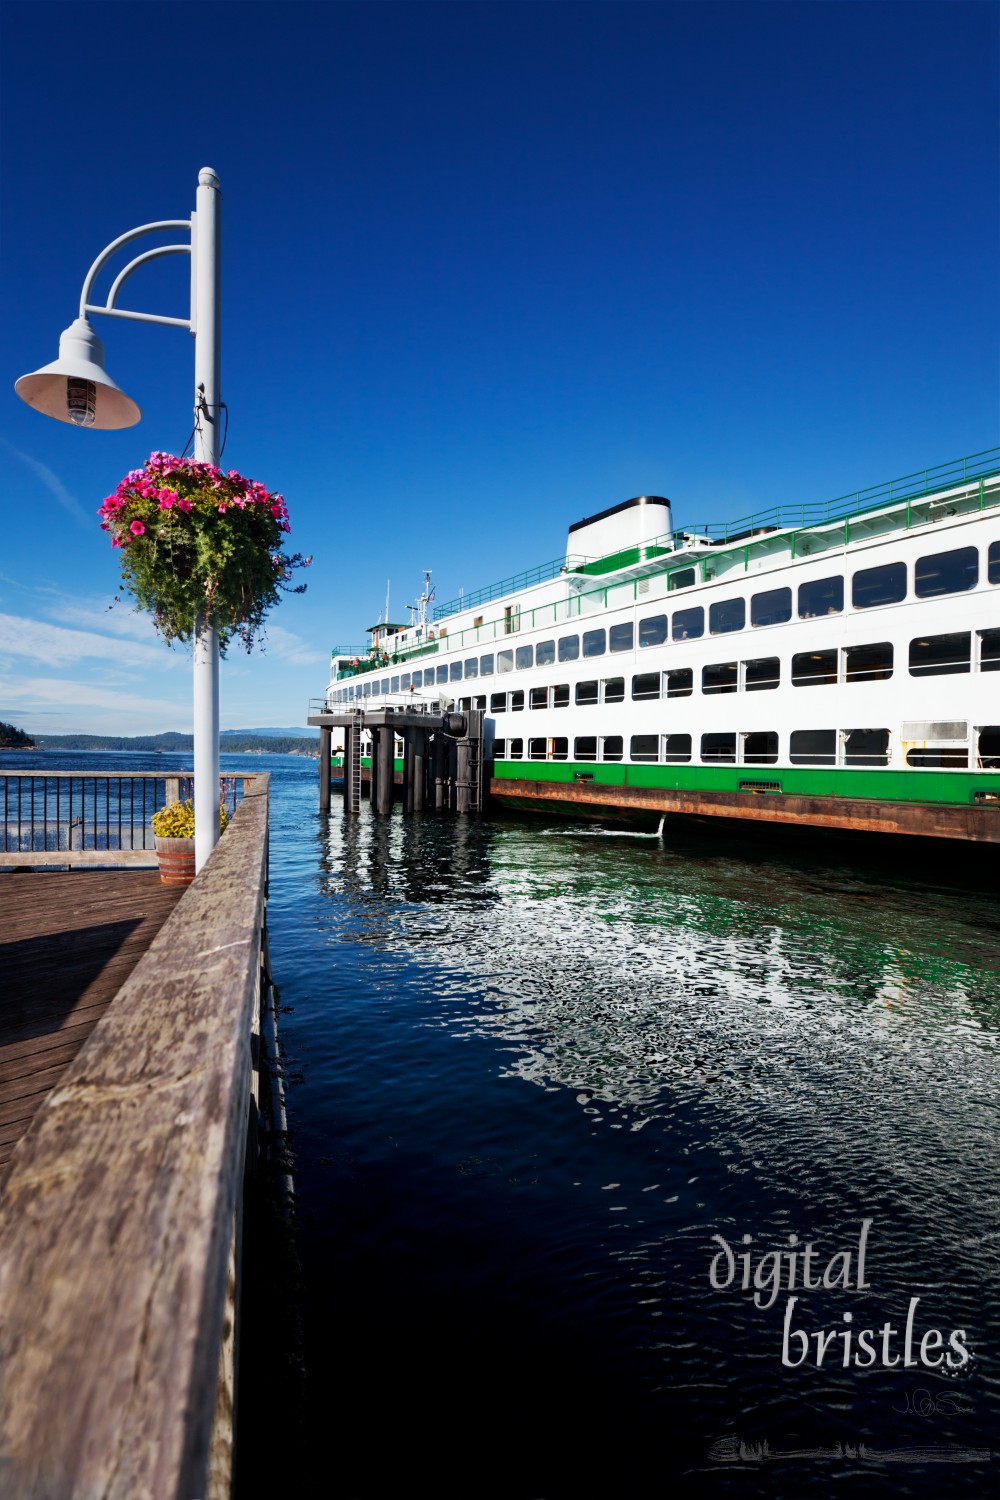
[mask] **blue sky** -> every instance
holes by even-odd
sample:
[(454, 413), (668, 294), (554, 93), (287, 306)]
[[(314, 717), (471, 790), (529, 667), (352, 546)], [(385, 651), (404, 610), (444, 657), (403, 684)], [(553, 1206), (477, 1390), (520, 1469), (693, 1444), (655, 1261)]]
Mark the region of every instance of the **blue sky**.
[[(94, 511), (119, 478), (154, 449), (181, 450), (191, 429), (192, 342), (187, 332), (95, 318), (110, 372), (143, 407), (143, 423), (122, 433), (81, 432), (38, 416), (14, 397), (13, 380), (54, 357), (92, 258), (135, 224), (189, 214), (200, 166), (216, 168), (224, 194), (223, 394), (232, 415), (225, 462), (287, 496), (295, 546), (314, 555), (307, 591), (274, 613), (265, 654), (230, 653), (222, 677), (222, 726), (304, 723), (306, 699), (323, 691), (332, 646), (359, 646), (390, 590), (396, 617), (431, 567), (439, 602), (562, 552), (570, 523), (639, 492), (668, 494), (681, 523), (725, 519), (771, 503), (825, 499), (998, 443), (998, 8), (991, 3), (537, 3), (88, 3), (3, 3), (2, 20), (0, 221), (6, 331), (0, 433), (6, 544), (0, 566), (0, 715), (36, 732), (138, 733), (191, 727), (189, 655), (160, 644), (144, 616), (116, 606), (117, 567)], [(187, 316), (187, 262), (150, 266), (129, 284), (133, 307)]]

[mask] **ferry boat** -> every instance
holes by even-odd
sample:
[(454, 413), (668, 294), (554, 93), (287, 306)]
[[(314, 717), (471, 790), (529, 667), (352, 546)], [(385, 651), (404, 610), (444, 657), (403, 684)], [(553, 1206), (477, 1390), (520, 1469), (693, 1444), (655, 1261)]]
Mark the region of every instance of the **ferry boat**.
[(429, 577), (408, 625), (379, 621), (364, 652), (335, 653), (325, 707), (331, 712), (423, 702), (484, 711), (487, 770), (493, 795), (518, 808), (623, 818), (678, 812), (1000, 840), (1000, 584), (1000, 447), (825, 503), (775, 508), (728, 523), (679, 527), (667, 497), (646, 494), (608, 506), (569, 526), (566, 556), (433, 608)]

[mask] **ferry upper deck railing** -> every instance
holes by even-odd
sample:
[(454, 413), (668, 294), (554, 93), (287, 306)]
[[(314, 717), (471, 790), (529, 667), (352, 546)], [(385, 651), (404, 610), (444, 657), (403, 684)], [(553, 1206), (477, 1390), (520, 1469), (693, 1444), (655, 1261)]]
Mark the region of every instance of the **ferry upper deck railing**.
[(673, 534), (650, 539), (637, 546), (589, 560), (562, 557), (436, 607), (434, 621), (447, 618), (481, 602), (489, 602), (539, 582), (553, 580), (562, 570), (597, 576), (676, 550), (679, 539), (693, 533), (721, 546), (765, 530), (815, 526), (857, 515), (1000, 473), (1000, 447), (996, 447), (827, 501), (773, 506), (727, 522), (699, 524), (688, 528), (675, 526)]
[[(0, 813), (3, 823), (0, 845), (0, 865), (108, 864), (155, 865), (155, 841), (151, 826), (152, 814), (167, 803), (193, 795), (193, 775), (176, 772), (0, 770)], [(221, 795), (230, 813), (234, 812), (255, 775), (229, 775), (221, 778)]]
[[(763, 526), (743, 539), (675, 554), (655, 539), (635, 549), (600, 560), (612, 572), (642, 565), (643, 579), (666, 578), (669, 590), (725, 577), (735, 568), (749, 571), (754, 560), (764, 556), (776, 565), (834, 546), (841, 547), (895, 530), (905, 531), (936, 518), (935, 497), (947, 492), (943, 486), (937, 485), (908, 497), (894, 494), (892, 510), (883, 501), (840, 517), (826, 518), (799, 528), (780, 531)], [(569, 598), (532, 607), (526, 605), (453, 634), (441, 627), (437, 639), (391, 656), (368, 657), (346, 675), (352, 677), (397, 670), (428, 654), (509, 640), (519, 633), (607, 608), (613, 592), (616, 605), (627, 602), (620, 597), (622, 583), (609, 580), (590, 589), (575, 589)], [(947, 501), (947, 510), (957, 515), (1000, 506), (1000, 468), (994, 474), (968, 479), (965, 495)], [(637, 572), (623, 582), (637, 598)]]
[(257, 1114), (254, 1039), (266, 976), (263, 955), (267, 874), (269, 777), (256, 776), (231, 824), (16, 1147), (0, 1193), (0, 1449), (5, 1500), (42, 1496), (215, 1496), (231, 1491), (235, 1282), (243, 1175)]

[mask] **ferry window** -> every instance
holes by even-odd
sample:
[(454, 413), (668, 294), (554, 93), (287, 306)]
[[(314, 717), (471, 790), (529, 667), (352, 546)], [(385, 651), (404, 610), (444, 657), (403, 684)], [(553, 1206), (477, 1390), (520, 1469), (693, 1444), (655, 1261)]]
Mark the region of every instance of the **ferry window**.
[(630, 742), (630, 760), (634, 762), (656, 762), (659, 758), (659, 736), (655, 734), (646, 734), (644, 735), (632, 735)]
[(575, 701), (577, 705), (597, 704), (598, 698), (598, 680), (579, 681), (576, 685)]
[(1000, 726), (985, 726), (978, 731), (977, 767), (981, 769), (1000, 769)]
[(669, 763), (678, 763), (691, 761), (692, 752), (692, 739), (690, 734), (674, 734), (665, 736), (664, 760)]
[(780, 662), (778, 656), (748, 660), (743, 663), (744, 673), (744, 687), (746, 691), (753, 691), (775, 689), (780, 685)]
[(474, 679), (478, 677), (478, 669), (479, 665), (478, 658), (472, 658), (466, 660), (464, 664), (464, 675), (466, 679)]
[(401, 690), (407, 690), (410, 688), (412, 679), (411, 674), (407, 673), (400, 676), (400, 686)]
[(890, 642), (846, 648), (844, 652), (845, 668), (845, 681), (871, 681), (891, 678), (893, 670), (893, 647)]
[(609, 629), (609, 649), (611, 653), (630, 651), (633, 649), (634, 631), (634, 624), (630, 621), (613, 625)]
[(924, 598), (965, 591), (974, 588), (978, 582), (978, 550), (973, 545), (917, 559), (914, 571), (914, 590), (917, 597)]
[(855, 608), (868, 608), (896, 603), (906, 597), (906, 564), (899, 562), (857, 571), (852, 577), (852, 603)]
[(496, 655), (496, 664), (498, 674), (510, 673), (513, 669), (513, 651), (509, 649), (499, 651)]
[(579, 635), (571, 635), (558, 639), (558, 660), (561, 662), (579, 659)]
[(738, 670), (736, 661), (705, 666), (702, 671), (702, 692), (706, 694), (736, 693), (738, 683)]
[(605, 679), (603, 685), (604, 690), (603, 701), (607, 703), (623, 702), (625, 697), (625, 681), (623, 677), (616, 677)]
[(844, 604), (844, 580), (842, 576), (833, 576), (804, 583), (798, 587), (798, 614), (800, 618), (814, 618), (842, 612)]
[(490, 712), (495, 714), (505, 712), (506, 710), (506, 693), (493, 693), (490, 698)]
[(510, 711), (515, 712), (524, 710), (524, 690), (511, 691), (509, 703)]
[(532, 738), (528, 740), (529, 750), (529, 759), (536, 760), (544, 760), (547, 756), (547, 742), (545, 738)]
[(704, 608), (699, 606), (674, 612), (672, 616), (672, 636), (674, 640), (701, 638), (704, 633)]
[(752, 595), (751, 601), (751, 626), (765, 626), (785, 622), (791, 619), (792, 607), (791, 590), (788, 586)]
[(568, 739), (565, 737), (554, 737), (551, 741), (551, 758), (554, 760), (564, 761), (568, 759)]
[(842, 731), (844, 746), (844, 765), (861, 765), (884, 766), (888, 764), (888, 749), (889, 733), (888, 729), (856, 729)]
[(606, 631), (602, 628), (589, 631), (583, 633), (583, 654), (584, 658), (600, 656), (606, 653)]
[(553, 664), (555, 660), (555, 641), (552, 640), (538, 642), (535, 653), (537, 666), (543, 666)]
[(574, 760), (579, 761), (597, 761), (597, 739), (593, 736), (576, 737), (574, 744)]
[(980, 671), (1000, 671), (1000, 629), (994, 629), (979, 632), (980, 646)]
[(1000, 584), (1000, 539), (990, 544), (988, 551), (988, 560), (987, 577), (990, 584)]
[(791, 681), (795, 686), (833, 684), (837, 683), (838, 672), (837, 653), (834, 649), (815, 652), (799, 653), (792, 656)]
[(685, 669), (671, 669), (666, 672), (666, 696), (669, 698), (693, 695), (693, 671), (690, 667)]
[(493, 675), (494, 671), (494, 657), (493, 652), (480, 657), (480, 675), (484, 677)]
[(473, 708), (479, 711), (485, 712), (486, 708), (486, 695), (477, 695), (473, 701)]
[(570, 701), (570, 689), (569, 684), (556, 684), (552, 690), (552, 707), (557, 708), (562, 708), (568, 706)]
[(448, 667), (445, 665), (439, 665), (436, 670), (436, 678), (438, 685), (447, 682), (448, 678)]
[(504, 617), (504, 633), (514, 633), (519, 629), (520, 623), (520, 609), (516, 606), (505, 606)]
[(969, 759), (968, 748), (959, 746), (928, 746), (910, 748), (906, 755), (906, 766), (921, 769), (968, 769)]
[(375, 681), (371, 686), (371, 696), (378, 696), (380, 692), (380, 685), (378, 681)]
[(400, 678), (396, 676), (391, 679), (390, 689), (393, 693), (398, 692), (400, 685)]
[(736, 757), (736, 733), (712, 733), (701, 736), (701, 760), (707, 762), (716, 762), (735, 763)]
[(693, 586), (696, 580), (695, 569), (691, 568), (677, 569), (668, 576), (668, 590), (673, 591)]
[(791, 764), (824, 765), (832, 765), (836, 764), (837, 732), (832, 730), (800, 730), (791, 732), (789, 760)]
[(623, 757), (623, 736), (607, 736), (602, 738), (601, 744), (602, 752), (601, 758), (605, 761), (621, 761)]
[(506, 739), (498, 739), (494, 741), (493, 752), (494, 759), (504, 759), (506, 755)]
[(548, 690), (544, 687), (535, 687), (530, 690), (529, 703), (532, 710), (548, 708)]
[(661, 677), (659, 672), (651, 673), (637, 674), (632, 677), (632, 699), (654, 699), (660, 697), (661, 683)]
[(459, 699), (458, 706), (460, 711), (469, 711), (472, 707), (472, 702), (471, 697), (464, 697)]
[(463, 663), (460, 661), (453, 661), (450, 665), (450, 681), (461, 681), (463, 677)]
[(775, 764), (778, 758), (778, 736), (776, 732), (750, 732), (742, 734), (743, 746), (743, 764)]
[(530, 669), (533, 664), (533, 648), (530, 644), (526, 646), (518, 647), (515, 654), (515, 663), (518, 670)]
[(909, 671), (911, 675), (953, 675), (971, 672), (971, 632), (959, 632), (914, 639), (909, 644)]
[(523, 739), (516, 738), (508, 741), (508, 759), (523, 759)]
[(668, 621), (665, 613), (640, 620), (639, 625), (639, 647), (642, 648), (659, 645), (667, 640), (668, 626)]
[(738, 598), (719, 602), (711, 605), (709, 611), (709, 628), (711, 634), (723, 634), (743, 629), (745, 624), (745, 600)]

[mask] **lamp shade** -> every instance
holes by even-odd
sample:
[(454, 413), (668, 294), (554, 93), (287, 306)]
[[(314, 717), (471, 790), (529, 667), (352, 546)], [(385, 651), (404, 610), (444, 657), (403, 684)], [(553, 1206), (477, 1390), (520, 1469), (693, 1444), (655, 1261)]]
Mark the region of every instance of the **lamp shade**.
[(107, 430), (133, 426), (142, 418), (140, 409), (107, 374), (104, 367), (104, 346), (85, 317), (79, 317), (61, 334), (58, 359), (33, 373), (22, 376), (15, 384), (15, 391), (29, 406), (59, 421)]

